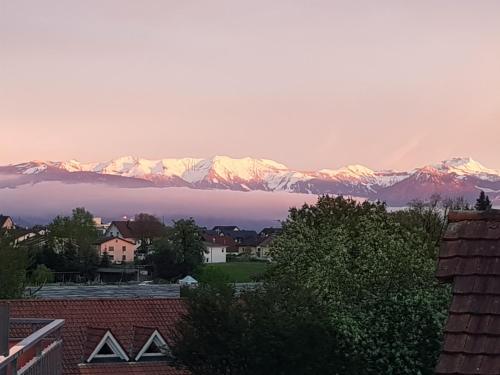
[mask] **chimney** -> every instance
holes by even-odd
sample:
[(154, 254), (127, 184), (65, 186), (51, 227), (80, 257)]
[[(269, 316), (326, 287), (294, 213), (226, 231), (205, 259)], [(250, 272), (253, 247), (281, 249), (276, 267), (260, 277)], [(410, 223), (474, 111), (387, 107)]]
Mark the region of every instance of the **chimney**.
[(8, 356), (9, 352), (9, 344), (8, 340), (9, 336), (9, 305), (5, 304), (0, 304), (0, 356)]

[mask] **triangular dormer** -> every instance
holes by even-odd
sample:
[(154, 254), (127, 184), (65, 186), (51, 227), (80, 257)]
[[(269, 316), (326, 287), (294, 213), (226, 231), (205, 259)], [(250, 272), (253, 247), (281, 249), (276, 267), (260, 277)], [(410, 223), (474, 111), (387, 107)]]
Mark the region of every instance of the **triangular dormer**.
[(102, 338), (88, 358), (86, 362), (91, 362), (94, 360), (120, 360), (127, 361), (130, 359), (119, 343), (110, 331), (108, 330)]
[(159, 332), (155, 330), (143, 346), (135, 358), (136, 362), (142, 358), (170, 357), (171, 353), (169, 346)]

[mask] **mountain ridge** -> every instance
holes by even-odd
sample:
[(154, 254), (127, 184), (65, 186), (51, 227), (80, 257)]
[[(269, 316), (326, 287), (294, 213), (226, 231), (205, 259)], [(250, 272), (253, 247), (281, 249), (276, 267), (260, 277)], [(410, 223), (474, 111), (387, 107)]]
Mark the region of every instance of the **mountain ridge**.
[(197, 189), (215, 189), (245, 191), (261, 190), (313, 194), (339, 194), (363, 197), (369, 199), (378, 199), (398, 204), (414, 199), (424, 199), (434, 193), (452, 197), (461, 196), (471, 199), (481, 190), (489, 191), (492, 199), (500, 199), (500, 170), (488, 168), (469, 157), (453, 158), (407, 171), (384, 170), (377, 171), (356, 163), (335, 169), (322, 169), (315, 171), (302, 171), (290, 168), (273, 160), (247, 157), (243, 158), (233, 158), (226, 156), (216, 156), (207, 159), (197, 158), (170, 158), (149, 160), (135, 156), (124, 156), (104, 162), (83, 163), (76, 160), (62, 161), (45, 161), (37, 160), (4, 166), (0, 166), (0, 187), (15, 187), (23, 184), (47, 181), (60, 181), (68, 183), (103, 183), (118, 187), (187, 187)]

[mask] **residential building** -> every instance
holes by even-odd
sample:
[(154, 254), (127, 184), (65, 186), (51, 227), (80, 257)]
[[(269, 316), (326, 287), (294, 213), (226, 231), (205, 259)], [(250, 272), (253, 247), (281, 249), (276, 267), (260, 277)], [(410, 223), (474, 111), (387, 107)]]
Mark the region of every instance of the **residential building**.
[(155, 239), (163, 236), (165, 229), (164, 225), (156, 221), (132, 221), (112, 221), (105, 233), (105, 237), (119, 237), (135, 243), (137, 248), (141, 246), (143, 241), (146, 241), (146, 245), (148, 245)]
[(174, 366), (174, 360), (169, 349), (172, 345), (175, 326), (185, 309), (183, 301), (179, 299), (96, 299), (74, 300), (22, 300), (8, 301), (12, 318), (49, 319), (64, 319), (64, 329), (61, 334), (63, 346), (62, 355), (62, 375), (101, 375), (106, 374), (135, 375), (189, 375), (186, 370)]
[(500, 210), (476, 212), (450, 212), (448, 219), (449, 224), (442, 240), (436, 276), (440, 281), (452, 284), (452, 300), (450, 305), (448, 318), (444, 329), (443, 346), (436, 370), (436, 375), (467, 374), (485, 375), (500, 374)]
[(282, 233), (282, 228), (266, 227), (268, 228), (265, 228), (258, 234), (263, 237), (276, 236)]
[(106, 223), (108, 224), (102, 222), (102, 218), (98, 217), (94, 217), (93, 220), (96, 228), (100, 234), (104, 235), (109, 227), (110, 225), (110, 223)]
[(106, 237), (98, 240), (95, 244), (97, 246), (98, 254), (102, 257), (106, 253), (112, 263), (124, 263), (133, 262), (135, 258), (136, 247), (136, 243), (119, 237)]
[(11, 230), (15, 228), (15, 224), (12, 218), (9, 216), (0, 215), (0, 230)]
[(204, 254), (204, 259), (205, 263), (225, 263), (227, 254), (238, 250), (235, 242), (231, 237), (219, 236), (215, 235), (203, 234), (204, 243), (207, 249), (207, 253)]
[(269, 253), (270, 248), (275, 238), (275, 237), (270, 235), (266, 237), (259, 243), (257, 247), (256, 256), (257, 258), (267, 260), (271, 260)]
[(232, 233), (240, 231), (240, 228), (237, 226), (216, 226), (214, 227), (213, 227), (212, 231), (220, 235), (229, 235)]

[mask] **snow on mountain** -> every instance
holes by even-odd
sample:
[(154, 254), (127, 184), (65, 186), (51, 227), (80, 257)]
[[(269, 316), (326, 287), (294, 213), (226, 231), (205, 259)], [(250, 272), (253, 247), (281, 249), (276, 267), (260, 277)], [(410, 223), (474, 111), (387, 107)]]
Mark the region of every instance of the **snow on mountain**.
[[(500, 189), (500, 171), (488, 168), (470, 158), (455, 158), (409, 171), (376, 171), (361, 165), (354, 164), (335, 169), (322, 169), (318, 171), (302, 171), (291, 169), (284, 165), (268, 159), (244, 158), (231, 158), (227, 156), (216, 156), (206, 159), (195, 158), (163, 159), (150, 160), (133, 156), (125, 156), (105, 162), (84, 163), (74, 160), (59, 162), (32, 161), (27, 163), (0, 167), (0, 186), (13, 186), (17, 183), (35, 183), (45, 181), (94, 182), (126, 187), (147, 186), (167, 187), (180, 186), (201, 189), (216, 189), (250, 191), (257, 190), (317, 194), (340, 194), (364, 197), (374, 199), (394, 200), (404, 203), (413, 198), (426, 196), (433, 192), (448, 195), (473, 197), (481, 186), (494, 196)], [(14, 175), (23, 176), (23, 178), (6, 182), (8, 177)]]
[(453, 173), (459, 176), (476, 176), (496, 180), (500, 179), (500, 170), (495, 170), (484, 167), (483, 165), (469, 157), (463, 158), (455, 158), (443, 161), (440, 163), (434, 166), (437, 170), (442, 171), (448, 173)]
[(360, 165), (349, 165), (336, 170), (328, 169), (323, 169), (317, 172), (321, 175), (325, 175), (331, 178), (335, 178), (345, 180), (360, 181), (358, 180), (371, 181), (375, 181), (375, 172), (367, 167)]

